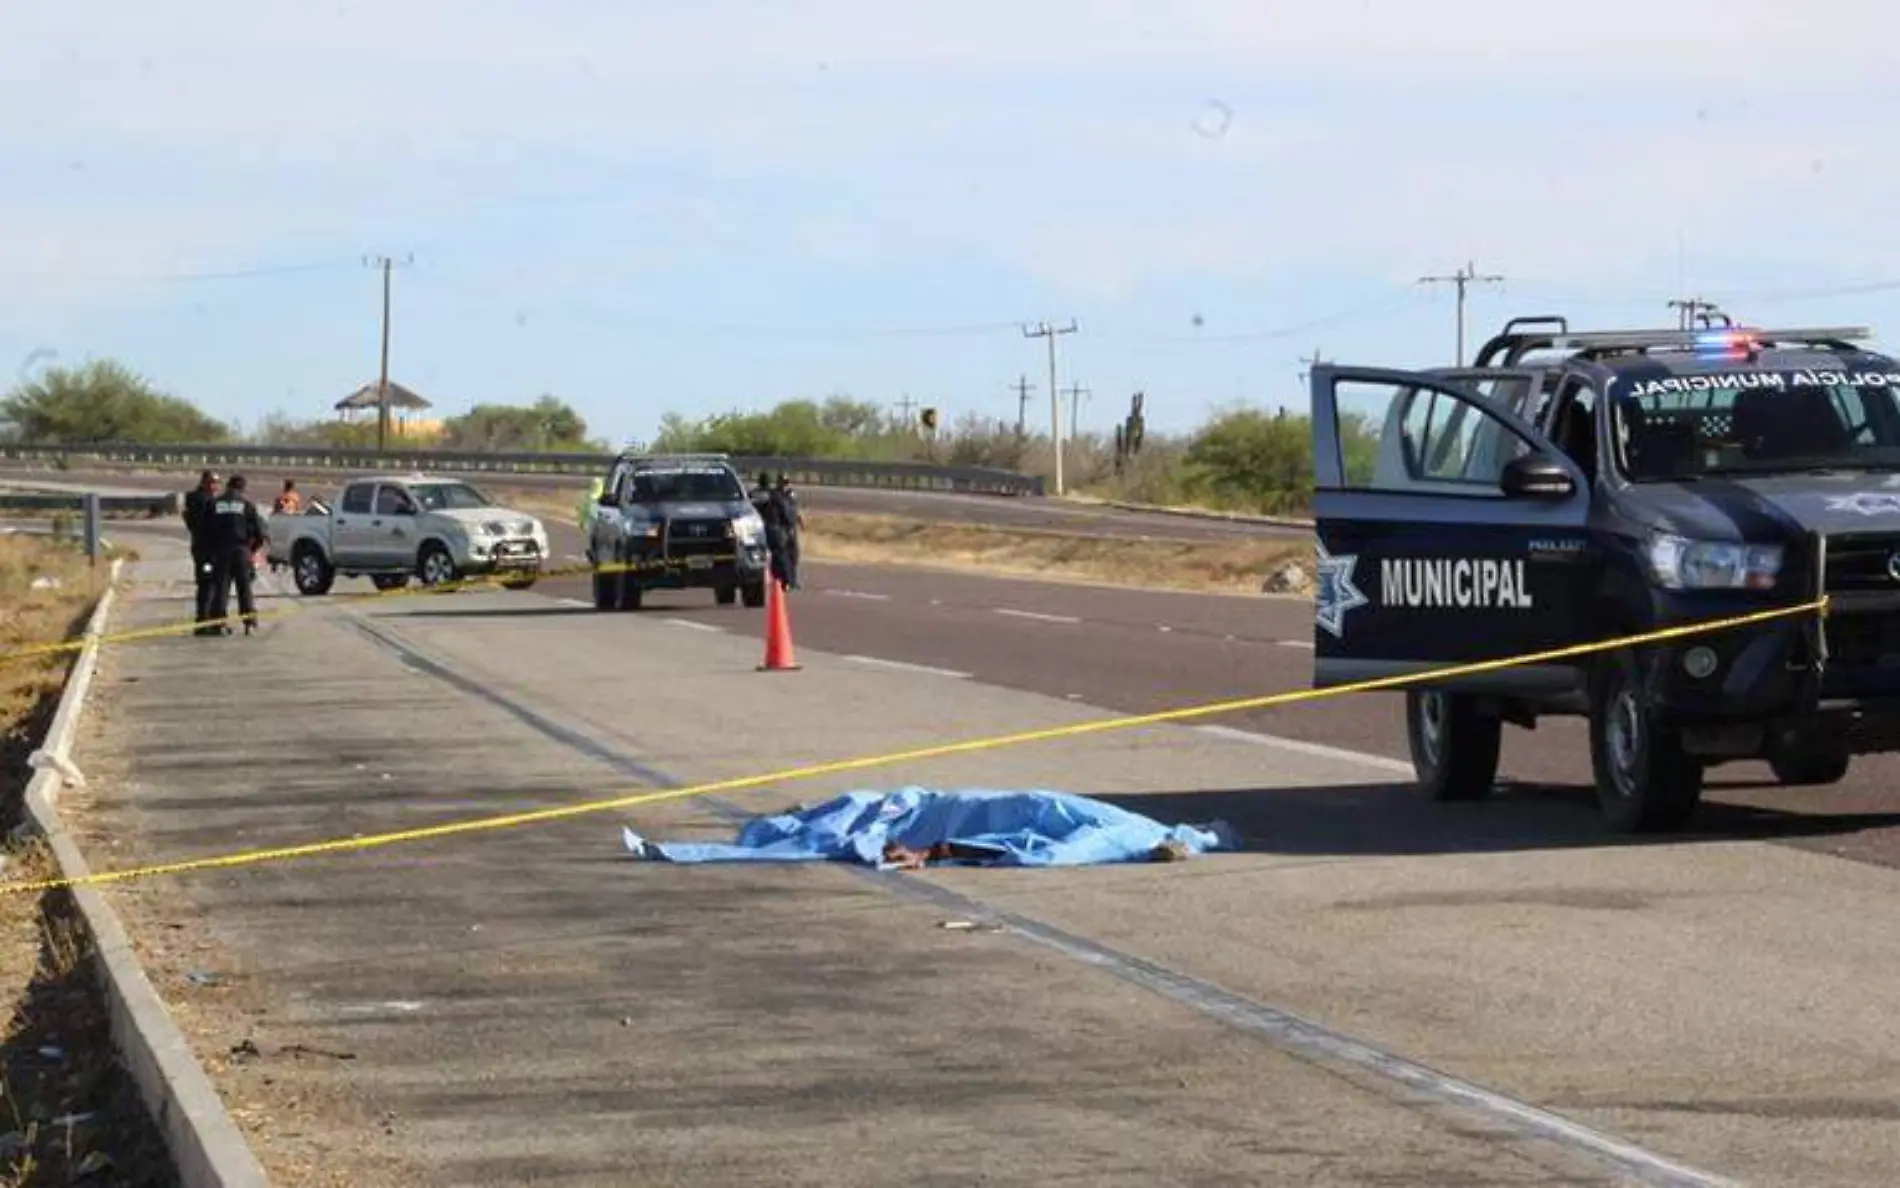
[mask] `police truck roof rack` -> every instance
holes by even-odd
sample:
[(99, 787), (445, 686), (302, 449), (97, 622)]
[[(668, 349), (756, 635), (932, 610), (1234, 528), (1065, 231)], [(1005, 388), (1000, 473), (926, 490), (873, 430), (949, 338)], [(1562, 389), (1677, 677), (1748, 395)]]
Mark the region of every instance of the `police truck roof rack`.
[(1856, 342), (1871, 338), (1871, 330), (1865, 327), (1766, 329), (1743, 327), (1629, 330), (1570, 333), (1566, 329), (1556, 333), (1526, 332), (1514, 329), (1525, 322), (1562, 321), (1558, 319), (1515, 319), (1481, 348), (1473, 367), (1513, 366), (1534, 350), (1558, 350), (1571, 352), (1573, 357), (1592, 358), (1621, 353), (1645, 353), (1657, 349), (1706, 350), (1712, 341), (1727, 336), (1761, 347), (1816, 347), (1831, 350), (1854, 350)]
[(622, 458), (636, 462), (651, 462), (665, 464), (674, 464), (684, 462), (730, 462), (729, 454), (721, 452), (654, 453), (643, 450), (622, 450)]

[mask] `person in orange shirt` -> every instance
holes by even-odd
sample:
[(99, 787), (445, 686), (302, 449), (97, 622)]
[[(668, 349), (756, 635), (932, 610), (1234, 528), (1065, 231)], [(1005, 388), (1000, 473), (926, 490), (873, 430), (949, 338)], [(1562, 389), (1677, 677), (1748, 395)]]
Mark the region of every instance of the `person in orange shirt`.
[(295, 487), (295, 480), (286, 478), (284, 482), (283, 488), (273, 505), (272, 514), (297, 514), (301, 509), (301, 497)]

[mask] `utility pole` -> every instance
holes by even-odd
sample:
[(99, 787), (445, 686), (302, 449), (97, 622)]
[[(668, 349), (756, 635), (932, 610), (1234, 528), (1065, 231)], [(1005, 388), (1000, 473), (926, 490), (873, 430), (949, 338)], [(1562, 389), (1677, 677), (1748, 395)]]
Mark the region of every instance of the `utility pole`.
[(1721, 316), (1725, 317), (1715, 303), (1696, 297), (1673, 299), (1667, 303), (1668, 307), (1678, 310), (1678, 328), (1684, 330), (1694, 330), (1698, 319), (1706, 326), (1711, 317)]
[[(366, 259), (365, 263), (382, 271), (382, 307), (380, 360), (378, 394), (378, 451), (385, 450), (389, 425), (388, 386), (391, 298), (391, 274), (395, 261), (386, 255)], [(412, 255), (405, 259), (405, 263), (413, 262)]]
[(1091, 389), (1072, 384), (1065, 393), (1070, 399), (1070, 438), (1079, 437), (1079, 410), (1080, 404), (1092, 395)]
[(899, 411), (902, 425), (909, 429), (914, 429), (912, 414), (916, 407), (916, 403), (906, 392), (902, 399), (895, 404)]
[(1019, 379), (1016, 384), (1012, 386), (1018, 396), (1019, 404), (1019, 410), (1017, 426), (1017, 435), (1019, 439), (1026, 437), (1026, 412), (1029, 395), (1035, 385), (1028, 382), (1025, 375), (1019, 375)]
[(1051, 418), (1055, 492), (1059, 496), (1065, 492), (1061, 426), (1060, 421), (1060, 394), (1057, 384), (1056, 359), (1056, 341), (1059, 336), (1076, 333), (1078, 326), (1073, 318), (1066, 326), (1057, 327), (1045, 321), (1032, 328), (1025, 326), (1022, 331), (1025, 339), (1047, 338), (1049, 382), (1051, 397)]
[(1505, 278), (1499, 275), (1483, 275), (1475, 273), (1475, 266), (1469, 261), (1466, 266), (1449, 275), (1427, 276), (1419, 278), (1419, 284), (1453, 283), (1456, 288), (1457, 326), (1457, 344), (1456, 357), (1458, 366), (1463, 366), (1465, 345), (1465, 313), (1468, 286), (1474, 283), (1488, 284), (1504, 282)]
[(1302, 383), (1306, 382), (1310, 376), (1312, 367), (1329, 361), (1321, 355), (1317, 347), (1311, 356), (1303, 356), (1298, 360), (1306, 366), (1298, 373), (1298, 377)]

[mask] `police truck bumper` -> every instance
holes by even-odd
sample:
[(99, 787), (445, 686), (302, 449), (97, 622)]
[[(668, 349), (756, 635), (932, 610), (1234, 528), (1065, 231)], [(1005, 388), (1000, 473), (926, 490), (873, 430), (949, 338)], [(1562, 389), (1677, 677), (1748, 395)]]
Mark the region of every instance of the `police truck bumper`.
[[(1752, 739), (1774, 737), (1786, 742), (1821, 742), (1853, 754), (1900, 751), (1900, 607), (1873, 609), (1848, 605), (1825, 616), (1809, 614), (1674, 639), (1648, 651), (1648, 677), (1652, 704), (1703, 744), (1693, 749), (1723, 753), (1750, 751)], [(1658, 626), (1681, 625), (1769, 609), (1762, 603), (1702, 606)]]

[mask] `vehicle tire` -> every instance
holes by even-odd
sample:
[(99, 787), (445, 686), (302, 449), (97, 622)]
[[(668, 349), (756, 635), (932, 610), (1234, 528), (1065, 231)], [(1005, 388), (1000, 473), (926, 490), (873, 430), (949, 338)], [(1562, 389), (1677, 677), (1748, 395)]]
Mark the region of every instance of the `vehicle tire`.
[(1503, 724), (1500, 718), (1480, 713), (1475, 697), (1427, 690), (1410, 690), (1406, 696), (1407, 736), (1419, 791), (1432, 801), (1473, 801), (1487, 798), (1493, 789), (1499, 764)]
[(524, 591), (533, 587), (539, 579), (534, 577), (521, 578), (508, 580), (501, 583), (504, 588), (513, 591)]
[(1811, 750), (1771, 755), (1768, 761), (1778, 781), (1787, 786), (1819, 786), (1837, 784), (1847, 775), (1852, 758), (1844, 753), (1821, 750)]
[(424, 544), (419, 553), (417, 571), (419, 579), (425, 587), (436, 588), (451, 584), (459, 577), (452, 557), (446, 547), (434, 540)]
[(763, 582), (747, 583), (741, 590), (741, 595), (744, 607), (754, 609), (763, 608), (767, 599), (767, 591)]
[(291, 559), (291, 568), (295, 585), (301, 595), (315, 597), (327, 594), (332, 587), (335, 579), (335, 572), (320, 550), (314, 545), (306, 542), (296, 546)]
[(599, 611), (613, 611), (618, 609), (618, 587), (619, 579), (617, 575), (595, 572), (592, 576), (594, 607)]
[(1657, 719), (1643, 685), (1636, 655), (1626, 648), (1606, 656), (1593, 673), (1589, 729), (1594, 780), (1598, 802), (1610, 827), (1618, 833), (1673, 832), (1686, 826), (1692, 818), (1702, 793), (1704, 765), (1685, 750), (1680, 733)]
[(409, 576), (405, 574), (396, 575), (381, 574), (372, 576), (372, 581), (376, 589), (380, 591), (387, 591), (403, 589), (409, 583)]
[(622, 611), (637, 611), (641, 609), (644, 591), (640, 585), (636, 574), (630, 570), (623, 570), (612, 577), (617, 590), (617, 608)]
[(738, 588), (733, 585), (721, 585), (716, 587), (714, 592), (716, 604), (722, 606), (730, 606), (736, 604), (738, 597)]

